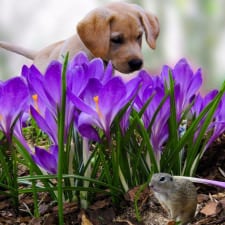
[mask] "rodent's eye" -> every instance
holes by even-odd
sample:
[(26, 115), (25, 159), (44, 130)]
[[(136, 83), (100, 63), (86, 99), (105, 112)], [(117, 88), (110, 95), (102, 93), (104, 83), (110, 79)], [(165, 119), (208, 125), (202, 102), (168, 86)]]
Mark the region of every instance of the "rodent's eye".
[(162, 182), (165, 181), (165, 177), (160, 177), (160, 180), (158, 181)]

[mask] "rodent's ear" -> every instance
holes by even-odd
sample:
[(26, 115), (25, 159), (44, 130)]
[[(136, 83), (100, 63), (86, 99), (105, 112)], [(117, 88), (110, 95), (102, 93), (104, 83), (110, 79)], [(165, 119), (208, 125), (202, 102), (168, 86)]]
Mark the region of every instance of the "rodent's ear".
[(105, 58), (109, 50), (110, 32), (110, 22), (112, 18), (113, 14), (111, 10), (102, 7), (91, 11), (87, 16), (78, 23), (77, 28), (77, 32), (80, 38), (84, 44), (96, 58), (97, 57)]

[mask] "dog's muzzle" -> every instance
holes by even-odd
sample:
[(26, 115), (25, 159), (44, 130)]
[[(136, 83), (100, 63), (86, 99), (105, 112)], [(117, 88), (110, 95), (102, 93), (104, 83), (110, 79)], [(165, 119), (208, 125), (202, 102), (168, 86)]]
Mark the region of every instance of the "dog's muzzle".
[(142, 66), (143, 65), (143, 61), (140, 59), (133, 59), (129, 61), (128, 60), (128, 64), (129, 66), (131, 71), (139, 70)]

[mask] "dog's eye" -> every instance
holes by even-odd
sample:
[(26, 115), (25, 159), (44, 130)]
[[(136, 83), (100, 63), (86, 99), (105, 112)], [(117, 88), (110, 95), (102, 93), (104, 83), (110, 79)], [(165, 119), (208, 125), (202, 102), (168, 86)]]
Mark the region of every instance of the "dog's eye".
[(124, 40), (123, 39), (121, 36), (114, 36), (116, 37), (111, 37), (110, 41), (115, 44), (122, 44)]
[(141, 33), (137, 36), (137, 40), (140, 41), (142, 38), (142, 33)]

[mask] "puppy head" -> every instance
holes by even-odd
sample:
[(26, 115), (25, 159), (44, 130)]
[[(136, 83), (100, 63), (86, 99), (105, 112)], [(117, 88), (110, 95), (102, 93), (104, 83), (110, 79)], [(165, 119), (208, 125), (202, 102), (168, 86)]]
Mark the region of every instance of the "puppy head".
[(129, 73), (141, 69), (143, 62), (143, 57), (141, 51), (142, 34), (145, 33), (146, 40), (149, 46), (154, 49), (156, 45), (156, 40), (159, 33), (159, 24), (157, 18), (153, 15), (148, 13), (138, 6), (138, 5), (119, 2), (115, 3), (107, 4), (107, 6), (98, 8), (92, 11), (78, 24), (77, 29), (78, 34), (84, 44), (95, 57), (99, 57), (106, 61), (112, 60), (111, 61), (115, 69), (123, 73)]

